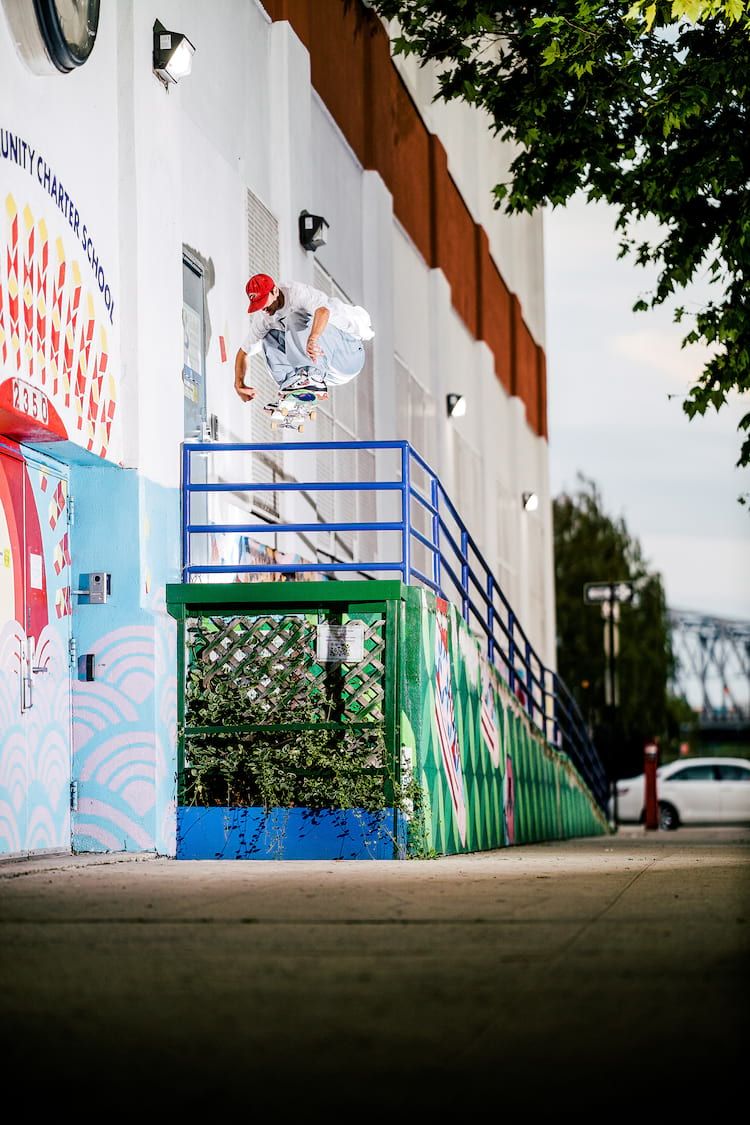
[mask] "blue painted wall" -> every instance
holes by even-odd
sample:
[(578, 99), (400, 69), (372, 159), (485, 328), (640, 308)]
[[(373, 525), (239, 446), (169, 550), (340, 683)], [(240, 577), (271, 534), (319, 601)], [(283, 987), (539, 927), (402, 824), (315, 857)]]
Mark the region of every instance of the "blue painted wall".
[(177, 858), (183, 860), (197, 859), (260, 860), (276, 859), (293, 860), (364, 860), (404, 858), (406, 854), (406, 821), (402, 813), (396, 814), (397, 827), (394, 833), (394, 808), (371, 812), (360, 809), (334, 810), (313, 810), (305, 808), (221, 808), (183, 807), (178, 809)]
[[(175, 624), (165, 611), (164, 586), (179, 575), (180, 524), (178, 491), (159, 486), (131, 471), (104, 464), (71, 467), (71, 492), (75, 500), (75, 522), (72, 529), (74, 582), (82, 589), (91, 570), (111, 573), (111, 592), (106, 605), (89, 605), (80, 597), (73, 618), (78, 657), (73, 680), (73, 780), (77, 795), (73, 813), (73, 851), (151, 851), (169, 855), (175, 854), (176, 764), (176, 669)], [(95, 657), (95, 679), (87, 683), (84, 674), (86, 653)]]

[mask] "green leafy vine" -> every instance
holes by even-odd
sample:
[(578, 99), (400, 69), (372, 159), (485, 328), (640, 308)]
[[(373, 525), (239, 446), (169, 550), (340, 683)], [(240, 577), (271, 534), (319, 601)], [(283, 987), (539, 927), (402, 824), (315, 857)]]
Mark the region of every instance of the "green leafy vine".
[(226, 678), (219, 678), (206, 685), (195, 670), (188, 678), (186, 725), (206, 731), (186, 736), (183, 802), (203, 806), (267, 807), (356, 808), (374, 811), (391, 806), (390, 795), (399, 808), (410, 798), (393, 776), (381, 723), (355, 725), (336, 722), (336, 699), (322, 691), (312, 692), (306, 702), (297, 701), (293, 711), (278, 705), (272, 693), (253, 699), (253, 693)]

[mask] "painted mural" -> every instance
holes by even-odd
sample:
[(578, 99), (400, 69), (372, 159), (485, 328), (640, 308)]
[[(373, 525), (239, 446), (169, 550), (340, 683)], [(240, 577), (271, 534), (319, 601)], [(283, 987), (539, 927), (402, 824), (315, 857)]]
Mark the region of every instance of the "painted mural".
[(105, 262), (83, 212), (43, 153), (12, 130), (0, 129), (0, 168), (4, 187), (0, 241), (0, 433), (21, 441), (68, 440), (101, 458), (119, 460), (118, 378), (113, 355), (115, 303), (111, 274), (115, 264)]
[[(79, 606), (74, 619), (79, 664), (73, 682), (73, 720), (72, 731), (74, 802), (71, 847), (78, 852), (151, 851), (173, 856), (175, 852), (176, 814), (176, 629), (166, 610), (162, 575), (178, 575), (178, 509), (176, 492), (144, 480), (135, 473), (106, 465), (73, 467), (72, 483), (76, 493), (75, 556), (111, 573), (112, 596), (106, 607)], [(84, 674), (85, 655), (93, 659), (94, 679), (87, 680)], [(136, 528), (131, 521), (134, 510), (143, 513)], [(121, 548), (129, 540), (130, 550)]]
[[(136, 624), (126, 641), (113, 623), (113, 607), (83, 607), (77, 590), (86, 571), (100, 569), (110, 510), (119, 511), (114, 495), (109, 498), (92, 468), (119, 462), (122, 445), (117, 366), (116, 249), (103, 218), (102, 193), (77, 195), (75, 182), (33, 138), (11, 128), (0, 127), (0, 358), (0, 533), (0, 852), (10, 853), (54, 849), (145, 848), (174, 838), (174, 829), (153, 825), (158, 791), (162, 818), (169, 817), (167, 792), (174, 788), (168, 766), (169, 738), (150, 712), (156, 709), (145, 682), (171, 632), (154, 626), (148, 645)], [(90, 478), (80, 469), (78, 498), (85, 519), (92, 498), (92, 541), (68, 525), (71, 463), (82, 459), (77, 448), (89, 454)], [(88, 683), (75, 652), (93, 655), (98, 647), (121, 670), (121, 649), (128, 649), (132, 675), (108, 680), (103, 661), (94, 680)], [(121, 556), (116, 544), (135, 542), (130, 526), (110, 548)], [(141, 561), (135, 556), (128, 564), (138, 572)]]
[[(0, 448), (0, 854), (22, 854), (47, 850), (84, 852), (145, 851), (174, 854), (176, 826), (176, 746), (175, 629), (164, 603), (164, 586), (153, 582), (153, 574), (177, 573), (177, 494), (138, 479), (136, 474), (108, 465), (67, 468), (27, 449), (5, 442)], [(90, 605), (79, 593), (86, 562), (111, 574), (113, 595), (106, 605)], [(138, 493), (143, 495), (143, 510), (151, 513), (133, 535), (131, 523)], [(71, 531), (67, 500), (74, 489), (77, 518)], [(71, 537), (75, 545), (76, 569), (71, 565)], [(151, 535), (152, 521), (166, 534)], [(133, 549), (121, 551), (127, 535)]]
[(70, 843), (70, 748), (71, 708), (70, 682), (71, 588), (66, 476), (46, 463), (29, 462), (8, 444), (0, 452), (0, 733), (0, 853), (11, 854), (33, 851), (67, 849)]
[(402, 757), (419, 782), (423, 800), (412, 818), (410, 848), (417, 854), (456, 854), (551, 839), (608, 832), (607, 822), (571, 763), (533, 728), (522, 705), (507, 689), (455, 607), (420, 589), (405, 587), (404, 654), (401, 672), (402, 711), (401, 718)]
[(96, 682), (75, 682), (73, 691), (74, 705), (73, 737), (75, 791), (72, 850), (82, 852), (158, 850), (166, 854), (174, 854), (175, 823), (174, 778), (174, 733), (176, 729), (176, 701), (173, 672), (176, 656), (172, 628), (160, 630), (151, 625), (118, 628), (101, 636), (92, 647), (98, 672)]
[[(179, 560), (178, 495), (118, 469), (122, 445), (118, 362), (117, 253), (104, 195), (86, 190), (32, 137), (2, 126), (0, 140), (0, 431), (17, 453), (0, 480), (0, 852), (59, 848), (86, 851), (154, 850), (175, 854), (175, 752), (176, 730), (174, 629), (164, 607), (164, 579), (176, 576)], [(39, 476), (30, 443), (69, 461), (79, 519), (71, 532), (67, 525), (68, 480)], [(93, 569), (111, 573), (114, 594), (106, 606), (90, 606), (73, 591)], [(151, 519), (165, 534), (150, 535)], [(91, 455), (85, 465), (75, 446)]]
[(434, 713), (437, 728), (445, 779), (447, 779), (455, 822), (462, 844), (466, 844), (466, 798), (453, 695), (452, 672), (449, 648), (449, 603), (437, 598), (435, 620), (435, 647), (434, 660), (435, 682)]
[(299, 573), (286, 571), (270, 572), (232, 572), (231, 567), (307, 564), (313, 561), (311, 557), (305, 557), (297, 553), (282, 552), (278, 549), (259, 542), (246, 535), (238, 536), (234, 533), (212, 533), (206, 536), (207, 557), (212, 566), (225, 566), (230, 568), (229, 573), (219, 575), (217, 581), (230, 579), (234, 582), (285, 581), (292, 580), (301, 581), (314, 579), (317, 575), (310, 575), (303, 571)]

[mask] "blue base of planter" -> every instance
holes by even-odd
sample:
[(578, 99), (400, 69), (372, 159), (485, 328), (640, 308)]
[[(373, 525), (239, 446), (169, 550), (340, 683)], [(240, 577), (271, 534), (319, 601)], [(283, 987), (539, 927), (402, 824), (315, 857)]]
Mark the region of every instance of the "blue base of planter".
[(369, 813), (363, 810), (313, 810), (305, 808), (263, 808), (179, 807), (177, 811), (177, 859), (280, 860), (377, 860), (406, 858), (406, 821), (402, 813), (397, 814), (394, 840), (394, 808)]

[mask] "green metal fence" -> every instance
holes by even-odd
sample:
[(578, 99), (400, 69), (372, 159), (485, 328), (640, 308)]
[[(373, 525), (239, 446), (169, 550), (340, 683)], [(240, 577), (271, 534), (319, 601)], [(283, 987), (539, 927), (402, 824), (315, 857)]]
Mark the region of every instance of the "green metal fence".
[(398, 672), (399, 582), (369, 583), (281, 583), (170, 585), (167, 590), (168, 609), (178, 622), (178, 803), (180, 808), (309, 808), (383, 810), (398, 814), (400, 780)]

